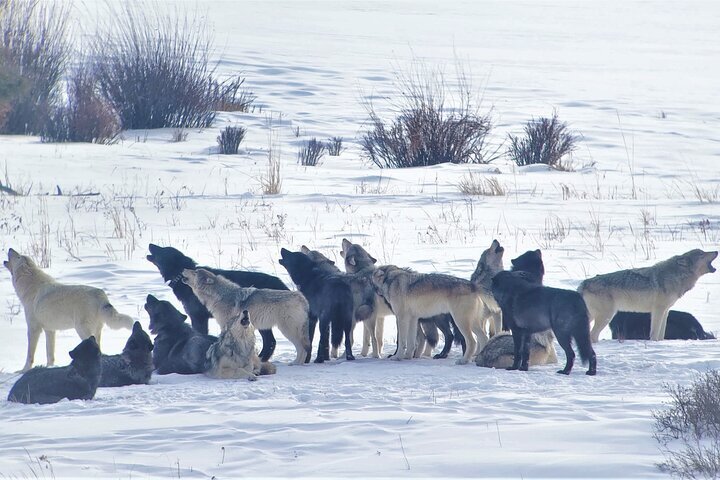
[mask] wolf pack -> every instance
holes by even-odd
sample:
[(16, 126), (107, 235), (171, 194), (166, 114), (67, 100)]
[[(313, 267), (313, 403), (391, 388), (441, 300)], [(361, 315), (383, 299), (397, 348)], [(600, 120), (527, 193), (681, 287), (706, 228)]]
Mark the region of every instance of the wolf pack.
[[(565, 366), (556, 373), (570, 375), (576, 359), (573, 341), (588, 376), (597, 374), (597, 357), (592, 345), (609, 324), (613, 339), (714, 339), (691, 314), (670, 309), (704, 274), (716, 272), (712, 264), (719, 252), (694, 249), (650, 266), (605, 273), (582, 281), (576, 291), (544, 285), (545, 269), (540, 249), (528, 251), (511, 260), (511, 269), (504, 269), (504, 249), (496, 239), (482, 254), (470, 279), (438, 273), (422, 273), (394, 265), (377, 265), (377, 260), (360, 245), (343, 238), (341, 248), (344, 272), (322, 253), (302, 246), (298, 252), (282, 248), (279, 260), (298, 290), (291, 290), (278, 277), (264, 273), (203, 267), (174, 247), (150, 244), (147, 260), (155, 265), (186, 313), (179, 311), (172, 303), (148, 294), (144, 307), (148, 315), (151, 338), (138, 321), (117, 311), (101, 288), (61, 283), (40, 269), (30, 257), (9, 248), (6, 266), (27, 320), (28, 353), (21, 375), (9, 392), (8, 401), (24, 403), (54, 403), (64, 399), (93, 399), (98, 388), (150, 383), (152, 375), (203, 374), (213, 378), (257, 380), (258, 376), (276, 374), (277, 363), (270, 362), (276, 346), (275, 329), (294, 346), (295, 356), (290, 365), (310, 364), (316, 328), (319, 336), (313, 362), (322, 363), (338, 357), (342, 344), (346, 360), (355, 360), (353, 335), (358, 322), (363, 326), (361, 356), (383, 357), (385, 317), (394, 316), (397, 323), (396, 350), (388, 357), (394, 361), (432, 356), (443, 335), (444, 345), (432, 358), (446, 358), (455, 344), (463, 351), (456, 363), (525, 371), (532, 365), (557, 364), (556, 341), (565, 354)], [(71, 364), (63, 367), (54, 367), (55, 332), (74, 328), (82, 341), (70, 352)], [(99, 346), (104, 325), (114, 329), (129, 328), (132, 332), (121, 354), (103, 355)], [(48, 366), (32, 368), (40, 333), (44, 333)], [(220, 328), (219, 336), (209, 335), (209, 318), (214, 318)], [(263, 343), (258, 353), (256, 346), (256, 328)]]

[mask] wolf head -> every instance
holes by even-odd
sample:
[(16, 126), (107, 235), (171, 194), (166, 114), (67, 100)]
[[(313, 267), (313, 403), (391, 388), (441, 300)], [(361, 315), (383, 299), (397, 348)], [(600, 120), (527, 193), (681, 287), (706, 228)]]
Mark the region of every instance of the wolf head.
[(18, 275), (24, 272), (29, 273), (38, 268), (31, 258), (20, 254), (12, 248), (8, 249), (8, 260), (3, 262), (3, 264), (10, 272), (12, 277), (14, 278)]
[(69, 352), (69, 356), (71, 357), (73, 365), (79, 364), (84, 365), (90, 364), (94, 362), (100, 362), (101, 354), (100, 349), (94, 336), (91, 336), (81, 341), (74, 349)]
[(281, 250), (281, 257), (278, 261), (287, 271), (294, 283), (299, 286), (305, 284), (310, 278), (312, 271), (316, 266), (312, 259), (302, 252), (293, 252), (283, 248)]
[(149, 245), (150, 255), (146, 256), (147, 260), (154, 264), (158, 269), (163, 277), (166, 281), (170, 280), (181, 274), (184, 269), (194, 269), (197, 265), (195, 261), (178, 250), (172, 247), (161, 247), (151, 243)]
[(537, 249), (538, 250), (531, 250), (524, 253), (518, 257), (511, 260), (512, 271), (520, 271), (527, 272), (537, 277), (538, 281), (542, 283), (545, 271), (544, 268), (544, 264), (542, 258), (541, 250)]
[(150, 320), (149, 328), (151, 333), (155, 335), (164, 328), (174, 328), (184, 324), (187, 316), (178, 311), (169, 301), (162, 301), (149, 294), (146, 299), (145, 309), (148, 313)]
[(378, 261), (368, 253), (362, 246), (352, 243), (346, 239), (342, 239), (342, 249), (340, 253), (344, 259), (346, 272), (350, 273), (354, 273), (367, 268), (374, 268), (374, 266)]
[(141, 325), (138, 321), (134, 321), (132, 332), (126, 343), (122, 353), (123, 358), (130, 363), (152, 363), (152, 357), (153, 343), (148, 334), (143, 329)]
[(511, 299), (515, 295), (522, 292), (540, 285), (532, 274), (521, 271), (501, 271), (492, 278), (491, 285), (491, 291), (496, 300), (501, 306)]
[(718, 256), (718, 251), (706, 252), (700, 249), (694, 249), (676, 257), (676, 262), (681, 269), (686, 270), (691, 270), (696, 279), (707, 273), (712, 273), (716, 272), (716, 268), (711, 264)]
[(503, 259), (504, 249), (497, 240), (493, 240), (490, 247), (483, 251), (474, 272), (471, 277), (471, 281), (476, 284), (488, 285), (493, 276), (504, 270)]
[(202, 285), (211, 285), (217, 283), (217, 276), (211, 272), (201, 268), (196, 269), (186, 269), (182, 271), (183, 282), (185, 283), (195, 290), (199, 289)]
[(301, 247), (301, 252), (310, 258), (316, 266), (330, 273), (336, 273), (340, 270), (335, 266), (335, 262), (331, 260), (320, 252), (315, 250), (310, 250), (307, 246), (303, 245)]
[(243, 310), (243, 315), (240, 321), (241, 325), (245, 326), (245, 327), (249, 326), (250, 323), (248, 311), (247, 310)]

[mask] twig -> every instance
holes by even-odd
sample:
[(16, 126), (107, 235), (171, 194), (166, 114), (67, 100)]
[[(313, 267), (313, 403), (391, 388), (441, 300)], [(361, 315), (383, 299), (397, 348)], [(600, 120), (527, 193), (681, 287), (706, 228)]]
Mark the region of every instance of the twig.
[(407, 470), (409, 470), (411, 469), (403, 444), (401, 435), (399, 435), (398, 434), (401, 447), (401, 448), (405, 462), (406, 462)]

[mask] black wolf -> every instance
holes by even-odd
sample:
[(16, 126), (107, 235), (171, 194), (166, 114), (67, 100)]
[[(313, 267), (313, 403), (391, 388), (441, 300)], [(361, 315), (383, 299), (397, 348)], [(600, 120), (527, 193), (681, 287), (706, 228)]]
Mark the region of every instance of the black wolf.
[(512, 332), (514, 345), (514, 363), (509, 369), (528, 370), (530, 335), (551, 328), (566, 355), (566, 366), (557, 373), (566, 374), (570, 373), (574, 363), (575, 354), (570, 340), (575, 339), (583, 363), (589, 362), (588, 375), (596, 375), (596, 356), (590, 341), (588, 311), (582, 297), (575, 291), (542, 286), (533, 280), (533, 276), (522, 272), (511, 272), (503, 271), (494, 276), (492, 282), (492, 292), (501, 308), (503, 319)]
[[(649, 340), (650, 334), (651, 314), (647, 313), (631, 312), (618, 312), (613, 318), (610, 323), (610, 327), (612, 334), (612, 338), (622, 340), (629, 339)], [(690, 313), (681, 311), (669, 310), (667, 324), (664, 339), (696, 340), (715, 339), (713, 334), (705, 331), (697, 319)]]
[(149, 336), (142, 328), (141, 324), (136, 321), (133, 326), (132, 332), (121, 354), (113, 355), (102, 355), (101, 359), (102, 365), (102, 374), (98, 387), (117, 387), (135, 384), (148, 384), (150, 380), (153, 369), (152, 353), (153, 343)]
[[(162, 247), (149, 243), (150, 254), (146, 258), (157, 267), (164, 279), (169, 285), (187, 313), (190, 317), (193, 328), (202, 334), (208, 334), (208, 320), (211, 316), (210, 312), (197, 298), (190, 287), (182, 282), (182, 270), (187, 269), (203, 268), (213, 273), (221, 275), (242, 287), (248, 287), (265, 288), (279, 290), (288, 290), (287, 286), (277, 277), (259, 272), (225, 270), (206, 267), (198, 267), (195, 261), (178, 250), (172, 247)], [(276, 341), (271, 329), (258, 330), (263, 340), (263, 346), (259, 356), (264, 363), (272, 356), (276, 345)]]
[(217, 341), (217, 337), (199, 333), (186, 323), (187, 316), (178, 311), (170, 302), (159, 300), (152, 295), (148, 295), (144, 307), (150, 317), (150, 332), (156, 335), (153, 352), (153, 364), (158, 374), (167, 374), (171, 373), (188, 374), (204, 373), (209, 367), (206, 357), (208, 348)]
[[(288, 272), (293, 281), (309, 303), (311, 322), (310, 327), (312, 333), (315, 323), (314, 319), (319, 319), (320, 339), (315, 363), (321, 363), (330, 359), (330, 340), (334, 347), (339, 347), (344, 335), (345, 341), (345, 354), (347, 360), (355, 360), (352, 351), (352, 330), (356, 321), (361, 321), (370, 317), (374, 300), (374, 289), (368, 289), (369, 298), (364, 303), (366, 307), (356, 306), (351, 286), (342, 273), (333, 272), (319, 264), (302, 252), (292, 252), (282, 247), (279, 262)], [(329, 338), (332, 325), (332, 339)]]
[(72, 360), (70, 366), (60, 367), (36, 367), (24, 373), (11, 389), (8, 396), (8, 401), (30, 404), (36, 403), (43, 404), (56, 403), (65, 398), (72, 400), (78, 399), (89, 400), (94, 397), (101, 375), (101, 353), (94, 336), (90, 336), (75, 347), (69, 354)]

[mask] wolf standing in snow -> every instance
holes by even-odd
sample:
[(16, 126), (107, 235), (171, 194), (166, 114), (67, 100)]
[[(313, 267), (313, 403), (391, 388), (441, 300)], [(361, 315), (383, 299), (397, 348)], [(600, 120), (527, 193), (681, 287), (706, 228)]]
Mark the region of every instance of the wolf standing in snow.
[(230, 321), (235, 318), (241, 318), (243, 310), (248, 310), (252, 322), (256, 328), (268, 329), (277, 326), (283, 335), (296, 347), (296, 358), (291, 364), (301, 364), (309, 361), (311, 346), (309, 336), (309, 309), (307, 301), (301, 293), (285, 290), (258, 289), (253, 287), (245, 288), (207, 270), (200, 268), (193, 270), (187, 269), (183, 271), (184, 280), (192, 289), (194, 293), (213, 315), (223, 330), (226, 330)]
[(639, 312), (651, 313), (650, 339), (656, 341), (665, 338), (668, 312), (671, 306), (688, 291), (693, 288), (703, 274), (716, 272), (711, 262), (719, 256), (717, 251), (708, 252), (698, 249), (694, 249), (683, 254), (674, 256), (649, 267), (630, 269), (595, 276), (582, 282), (577, 290), (583, 297), (590, 313), (590, 318), (594, 321), (591, 333), (592, 342), (598, 342), (600, 334), (618, 311)]
[(80, 285), (69, 285), (60, 283), (41, 270), (30, 257), (21, 255), (12, 248), (8, 250), (8, 259), (3, 265), (10, 271), (13, 285), (23, 307), (27, 324), (28, 347), (26, 361), (21, 371), (26, 372), (32, 367), (40, 333), (45, 331), (47, 366), (54, 366), (55, 334), (57, 330), (75, 329), (82, 340), (93, 335), (99, 345), (103, 326), (107, 325), (114, 329), (126, 328), (131, 329), (133, 325), (133, 319), (127, 315), (118, 313), (110, 303), (104, 291), (95, 287)]

